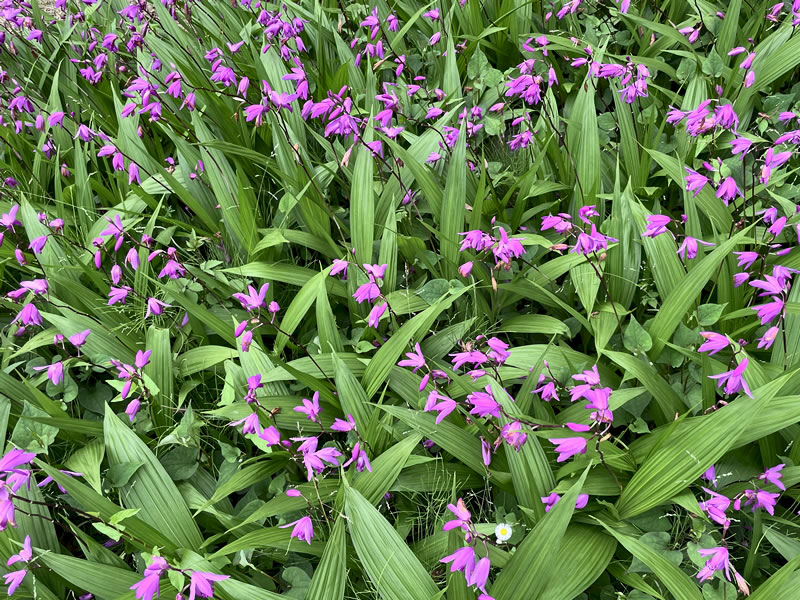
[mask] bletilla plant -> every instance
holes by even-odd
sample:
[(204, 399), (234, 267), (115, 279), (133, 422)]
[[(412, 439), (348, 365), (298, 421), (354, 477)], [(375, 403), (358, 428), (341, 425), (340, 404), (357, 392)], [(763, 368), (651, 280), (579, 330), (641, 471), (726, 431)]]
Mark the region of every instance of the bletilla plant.
[(800, 207), (800, 85), (800, 3), (570, 1), (333, 2), (58, 0), (53, 4), (5, 0), (0, 3), (0, 288), (2, 363), (0, 367), (0, 551), (8, 596), (20, 598), (236, 599), (534, 600), (795, 598), (797, 593), (800, 456)]

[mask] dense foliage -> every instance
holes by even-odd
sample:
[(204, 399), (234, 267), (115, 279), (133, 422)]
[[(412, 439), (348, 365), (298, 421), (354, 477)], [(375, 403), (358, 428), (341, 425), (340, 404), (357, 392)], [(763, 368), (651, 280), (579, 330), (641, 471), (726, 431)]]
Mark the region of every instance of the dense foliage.
[(4, 0), (0, 6), (0, 243), (2, 367), (0, 371), (0, 551), (9, 595), (19, 598), (173, 598), (271, 599), (498, 600), (712, 600), (797, 598), (800, 557), (800, 285), (798, 146), (800, 142), (800, 2), (573, 0), (566, 2), (381, 0), (375, 5), (338, 0), (268, 3), (257, 0), (57, 0), (54, 7)]

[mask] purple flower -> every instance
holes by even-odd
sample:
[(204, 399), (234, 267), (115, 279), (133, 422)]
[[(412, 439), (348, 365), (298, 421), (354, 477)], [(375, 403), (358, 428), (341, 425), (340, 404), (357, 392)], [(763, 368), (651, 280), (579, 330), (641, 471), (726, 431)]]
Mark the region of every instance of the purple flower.
[(132, 290), (129, 286), (124, 286), (120, 288), (112, 287), (110, 288), (108, 305), (110, 306), (115, 304), (119, 302), (125, 304), (126, 299), (128, 295)]
[(343, 272), (343, 278), (346, 278), (347, 274), (347, 269), (349, 264), (348, 261), (340, 259), (334, 259), (329, 275), (333, 276)]
[(386, 311), (388, 307), (387, 303), (378, 304), (376, 303), (373, 307), (368, 316), (368, 327), (378, 328), (379, 323), (382, 316)]
[(730, 395), (738, 392), (743, 389), (745, 394), (752, 398), (752, 395), (748, 386), (743, 377), (743, 374), (749, 362), (749, 358), (744, 358), (735, 369), (716, 375), (708, 376), (712, 379), (718, 380), (718, 388), (725, 384), (724, 392)]
[(36, 238), (32, 240), (29, 244), (28, 248), (32, 250), (34, 254), (38, 255), (42, 252), (48, 240), (47, 234)]
[(380, 296), (380, 287), (372, 280), (359, 286), (353, 296), (353, 297), (359, 304), (366, 300), (371, 303)]
[(703, 490), (712, 497), (706, 501), (699, 503), (700, 509), (707, 513), (711, 519), (727, 528), (729, 521), (725, 513), (730, 505), (731, 501), (728, 497), (708, 489), (704, 487)]
[(556, 462), (562, 462), (577, 454), (585, 454), (587, 449), (587, 440), (582, 437), (573, 437), (569, 438), (556, 438), (547, 440), (556, 445), (555, 451), (560, 454), (559, 455)]
[(503, 426), (500, 433), (500, 437), (495, 445), (499, 445), (501, 439), (514, 448), (518, 452), (525, 443), (527, 439), (527, 434), (523, 431), (521, 423), (518, 420)]
[(465, 531), (467, 531), (471, 520), (471, 514), (467, 509), (465, 504), (462, 498), (459, 498), (456, 504), (448, 504), (447, 508), (453, 513), (456, 519), (446, 522), (442, 529), (444, 531), (448, 531), (459, 527)]
[(266, 293), (269, 287), (269, 283), (264, 283), (258, 291), (253, 286), (249, 285), (247, 294), (241, 293), (235, 293), (232, 297), (240, 302), (243, 308), (249, 312), (262, 308), (266, 305)]
[(79, 348), (85, 344), (86, 340), (90, 334), (92, 330), (88, 329), (81, 332), (77, 333), (73, 335), (68, 338), (71, 343), (75, 346)]
[(273, 426), (270, 426), (257, 433), (258, 437), (266, 442), (268, 446), (271, 446), (281, 444), (281, 436), (279, 431)]
[(7, 562), (7, 567), (15, 563), (20, 561), (24, 562), (28, 562), (32, 559), (32, 554), (31, 539), (29, 535), (26, 535), (23, 545), (22, 550), (17, 554), (12, 555)]
[(34, 369), (38, 371), (47, 369), (48, 378), (49, 378), (53, 385), (59, 385), (63, 380), (63, 363), (59, 361), (50, 365), (39, 367), (34, 367)]
[(416, 373), (417, 370), (426, 365), (425, 359), (421, 351), (419, 343), (415, 343), (415, 352), (411, 352), (404, 354), (407, 358), (398, 362), (397, 365), (401, 367), (412, 367), (412, 372)]
[(746, 506), (752, 505), (752, 511), (761, 508), (765, 509), (770, 515), (774, 515), (774, 509), (776, 502), (780, 495), (777, 493), (770, 493), (759, 489), (755, 490), (747, 489), (734, 501), (734, 509), (739, 510), (743, 502)]
[(351, 414), (346, 415), (346, 421), (336, 418), (335, 417), (334, 422), (330, 427), (331, 430), (339, 432), (345, 432), (352, 431), (356, 429), (356, 424)]
[[(545, 504), (545, 512), (549, 512), (561, 498), (561, 496), (555, 493), (551, 493), (548, 497), (541, 497), (541, 501)], [(578, 494), (575, 507), (577, 509), (582, 509), (588, 504), (589, 496), (588, 494)]]
[(710, 356), (726, 348), (730, 344), (727, 336), (713, 332), (700, 332), (700, 335), (705, 338), (706, 341), (698, 348), (698, 352), (703, 352), (710, 351)]
[(776, 466), (769, 468), (763, 473), (758, 478), (774, 485), (783, 491), (787, 490), (781, 480), (782, 475), (780, 472), (785, 466), (785, 464), (780, 464)]
[(641, 235), (644, 237), (649, 237), (653, 238), (668, 231), (667, 227), (671, 221), (670, 217), (663, 215), (649, 215), (647, 218), (647, 226), (645, 232)]
[(493, 416), (499, 419), (501, 407), (495, 400), (492, 395), (490, 386), (486, 385), (485, 392), (476, 391), (467, 396), (467, 400), (473, 407), (470, 413), (481, 417)]
[(761, 321), (762, 326), (769, 323), (781, 314), (784, 308), (784, 301), (780, 299), (774, 299), (773, 301), (768, 303), (751, 307), (751, 309), (757, 311), (757, 314)]
[(309, 516), (305, 516), (295, 521), (278, 527), (283, 528), (293, 527), (290, 538), (296, 538), (301, 541), (305, 541), (309, 546), (311, 543), (311, 539), (314, 537), (313, 524)]
[(136, 354), (135, 359), (135, 366), (140, 369), (144, 368), (149, 362), (150, 357), (152, 353), (152, 350), (148, 350), (144, 351), (139, 350)]
[(702, 557), (709, 557), (704, 566), (696, 576), (701, 582), (711, 579), (716, 571), (724, 571), (725, 576), (730, 582), (730, 572), (732, 568), (729, 559), (728, 550), (722, 546), (709, 549), (699, 549), (698, 552)]
[(487, 583), (491, 565), (489, 557), (483, 557), (476, 563), (470, 575), (466, 577), (467, 584), (472, 585), (485, 593), (485, 587)]
[(311, 400), (303, 398), (302, 400), (303, 406), (296, 406), (293, 410), (307, 415), (307, 419), (317, 423), (317, 418), (320, 412), (319, 399), (319, 392), (314, 392)]
[(462, 571), (468, 579), (470, 577), (475, 566), (475, 555), (474, 550), (470, 545), (457, 550), (452, 554), (440, 559), (440, 562), (445, 563), (452, 563), (450, 567), (451, 572)]
[(769, 349), (774, 342), (780, 329), (776, 326), (772, 326), (767, 330), (761, 338), (759, 338), (757, 347), (760, 349)]
[(213, 598), (213, 582), (229, 579), (229, 575), (221, 575), (204, 572), (194, 571), (191, 576), (190, 583), (190, 589), (189, 600), (194, 600), (196, 596), (204, 598)]
[[(140, 399), (136, 398), (130, 401), (126, 407), (125, 412), (128, 416), (131, 423), (133, 423), (134, 419), (140, 408), (141, 404)], [(125, 384), (129, 386), (129, 382)]]
[(754, 262), (760, 258), (759, 254), (757, 252), (748, 251), (744, 252), (733, 252), (738, 258), (737, 266), (748, 269), (752, 266)]
[(743, 137), (739, 137), (734, 139), (730, 142), (732, 147), (732, 155), (741, 154), (740, 160), (745, 156), (751, 147), (753, 142), (748, 139)]
[(682, 259), (692, 259), (696, 258), (698, 251), (698, 243), (707, 246), (711, 246), (715, 245), (689, 236), (686, 236), (682, 244), (677, 251)]
[(35, 305), (31, 303), (25, 305), (12, 322), (20, 322), (24, 325), (33, 325), (42, 326), (42, 317)]
[(5, 582), (8, 587), (8, 595), (11, 596), (21, 584), (25, 577), (27, 573), (27, 569), (23, 569), (21, 570), (13, 571), (3, 575)]
[(147, 301), (147, 310), (145, 316), (145, 318), (149, 317), (151, 314), (157, 316), (163, 314), (163, 309), (167, 307), (171, 307), (171, 305), (165, 303), (154, 298), (150, 297)]
[(352, 451), (352, 455), (349, 460), (342, 464), (343, 469), (353, 462), (356, 462), (356, 469), (358, 472), (362, 472), (366, 469), (367, 471), (372, 472), (371, 464), (366, 453), (361, 446), (361, 442), (357, 442), (354, 446)]
[(735, 199), (736, 196), (743, 196), (734, 178), (729, 176), (721, 183), (717, 190), (716, 197), (722, 199), (725, 205), (727, 206), (731, 200)]
[(131, 589), (137, 591), (135, 596), (137, 600), (150, 600), (160, 595), (160, 572), (158, 573), (154, 573), (143, 578), (143, 579), (131, 586)]
[(434, 423), (438, 424), (451, 413), (456, 409), (457, 403), (453, 400), (441, 394), (435, 390), (432, 390), (429, 394), (424, 408), (425, 412), (432, 411), (439, 413), (438, 414)]

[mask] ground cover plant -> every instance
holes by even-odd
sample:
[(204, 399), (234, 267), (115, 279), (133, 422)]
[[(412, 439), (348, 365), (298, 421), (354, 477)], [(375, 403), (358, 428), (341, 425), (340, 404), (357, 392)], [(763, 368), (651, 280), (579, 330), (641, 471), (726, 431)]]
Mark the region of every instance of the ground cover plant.
[(797, 598), (800, 563), (800, 321), (798, 180), (800, 132), (800, 2), (680, 0), (458, 1), (333, 2), (57, 0), (54, 6), (3, 0), (0, 39), (0, 438), (0, 555), (7, 592), (13, 598), (138, 598), (468, 600), (712, 600)]

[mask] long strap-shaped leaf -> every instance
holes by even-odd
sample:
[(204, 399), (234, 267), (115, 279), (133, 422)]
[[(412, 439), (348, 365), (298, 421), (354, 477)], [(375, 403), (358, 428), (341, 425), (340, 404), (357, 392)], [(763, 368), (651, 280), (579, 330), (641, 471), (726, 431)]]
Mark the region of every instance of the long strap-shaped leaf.
[(654, 573), (670, 592), (675, 600), (702, 600), (702, 596), (697, 586), (689, 576), (653, 549), (637, 539), (618, 531), (598, 520), (603, 527), (612, 535), (635, 557), (642, 561)]
[(539, 522), (518, 547), (509, 562), (503, 569), (491, 589), (491, 595), (498, 600), (518, 600), (523, 593), (526, 600), (545, 600), (543, 593), (553, 575), (552, 562), (560, 547), (575, 508), (576, 499), (583, 486), (588, 470), (587, 469), (555, 506)]
[(340, 600), (344, 598), (345, 585), (347, 576), (346, 567), (345, 519), (339, 516), (335, 523), (329, 539), (327, 541), (321, 560), (314, 573), (309, 590), (306, 594), (305, 600)]
[(457, 291), (442, 297), (431, 306), (405, 323), (399, 330), (395, 332), (373, 357), (369, 363), (363, 377), (363, 384), (368, 397), (374, 395), (387, 378), (391, 370), (409, 343), (419, 331), (428, 329), (439, 314), (445, 310), (459, 297), (472, 287), (466, 286)]
[(716, 412), (696, 419), (690, 428), (686, 428), (677, 436), (677, 427), (668, 432), (668, 437), (651, 454), (624, 489), (617, 504), (618, 513), (622, 519), (636, 516), (668, 500), (699, 478), (702, 473), (734, 445), (742, 431), (749, 426), (796, 372), (794, 371), (754, 391), (754, 399), (742, 396)]
[(180, 547), (193, 548), (199, 547), (203, 540), (197, 525), (194, 521), (184, 500), (164, 468), (143, 441), (119, 419), (110, 407), (106, 405), (104, 424), (104, 437), (109, 462), (112, 466), (124, 463), (142, 463), (131, 482), (122, 488), (121, 495), (127, 508), (141, 508), (138, 517), (163, 533)]
[(397, 532), (386, 520), (358, 491), (351, 487), (345, 487), (345, 512), (348, 518), (349, 528), (353, 544), (366, 573), (384, 600), (429, 600), (440, 592), (429, 574)]

